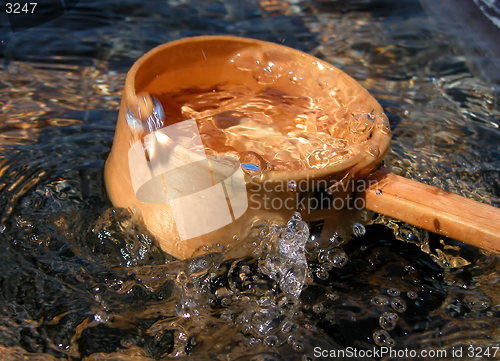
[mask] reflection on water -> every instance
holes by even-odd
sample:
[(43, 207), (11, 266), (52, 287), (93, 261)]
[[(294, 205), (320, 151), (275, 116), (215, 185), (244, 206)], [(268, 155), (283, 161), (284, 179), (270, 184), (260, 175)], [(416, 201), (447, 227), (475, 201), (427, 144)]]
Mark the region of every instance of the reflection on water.
[(465, 57), (450, 47), (450, 38), (437, 22), (426, 17), (416, 1), (400, 1), (396, 7), (382, 1), (296, 2), (287, 5), (278, 1), (217, 2), (203, 1), (138, 2), (131, 0), (105, 6), (97, 2), (84, 2), (66, 17), (44, 26), (13, 35), (0, 30), (4, 60), (0, 73), (0, 266), (0, 353), (15, 360), (27, 353), (36, 353), (41, 361), (53, 358), (134, 359), (189, 357), (195, 359), (312, 360), (314, 347), (336, 351), (351, 346), (361, 349), (390, 345), (400, 348), (435, 350), (463, 346), (500, 346), (499, 257), (382, 217), (376, 217), (357, 238), (345, 243), (338, 234), (328, 249), (314, 249), (304, 254), (298, 244), (296, 263), (281, 253), (279, 239), (295, 239), (304, 234), (294, 226), (259, 223), (248, 237), (258, 250), (255, 257), (227, 260), (216, 246), (181, 262), (162, 252), (144, 229), (124, 210), (110, 207), (102, 183), (102, 167), (111, 146), (124, 76), (134, 59), (153, 46), (178, 37), (211, 33), (240, 34), (278, 42), (319, 55), (359, 80), (383, 104), (393, 129), (393, 143), (385, 165), (400, 174), (497, 206), (500, 194), (499, 111), (495, 88), (469, 74)]

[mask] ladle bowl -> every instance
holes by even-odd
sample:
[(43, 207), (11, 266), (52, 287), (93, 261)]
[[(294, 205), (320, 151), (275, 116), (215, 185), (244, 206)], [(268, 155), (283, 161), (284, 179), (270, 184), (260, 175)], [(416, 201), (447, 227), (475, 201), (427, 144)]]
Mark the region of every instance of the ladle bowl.
[[(293, 209), (289, 207), (275, 207), (271, 209), (254, 209), (251, 200), (266, 196), (284, 203), (288, 199), (306, 199), (305, 204), (319, 193), (326, 194), (333, 199), (345, 199), (351, 196), (364, 200), (364, 206), (380, 213), (387, 214), (420, 227), (498, 252), (499, 232), (494, 224), (500, 213), (497, 209), (389, 174), (384, 169), (377, 171), (389, 147), (391, 134), (388, 120), (378, 102), (358, 83), (342, 71), (312, 56), (284, 46), (257, 40), (228, 36), (202, 36), (174, 41), (157, 47), (140, 58), (127, 74), (113, 145), (105, 167), (105, 181), (108, 194), (113, 205), (130, 209), (156, 238), (163, 250), (179, 258), (189, 257), (200, 247), (221, 244), (228, 246), (240, 244), (259, 220), (287, 220), (296, 211), (302, 211), (306, 221), (326, 220), (320, 237), (326, 241), (335, 227), (348, 224), (359, 211), (356, 207), (337, 209)], [(154, 98), (166, 93), (182, 92), (188, 89), (211, 89), (219, 84), (240, 84), (255, 92), (271, 87), (290, 96), (314, 98), (315, 94), (322, 94), (339, 108), (336, 121), (339, 137), (348, 137), (354, 150), (341, 161), (322, 166), (288, 170), (261, 163), (258, 173), (244, 172), (220, 158), (209, 156), (179, 143), (170, 132), (161, 130), (188, 120), (177, 115), (166, 120), (163, 113), (180, 114), (176, 104), (159, 104)], [(358, 142), (355, 135), (346, 135), (345, 129), (352, 127), (358, 119), (349, 107), (361, 104), (367, 109), (362, 115), (370, 122)], [(151, 146), (163, 149), (168, 165), (155, 173)], [(244, 180), (244, 198), (239, 194), (238, 202), (247, 206), (236, 208), (234, 188), (228, 186)], [(151, 181), (156, 184), (156, 191), (140, 197), (138, 186)], [(462, 203), (472, 207), (473, 213), (464, 218), (455, 211)], [(219, 193), (207, 203), (206, 189), (220, 185)], [(229, 209), (230, 221), (216, 225), (218, 217), (222, 220), (225, 207)], [(278, 191), (275, 185), (291, 183), (302, 185)], [(365, 181), (367, 190), (359, 192), (359, 187), (344, 186)], [(273, 72), (276, 64), (284, 65), (281, 72)], [(131, 160), (130, 149), (135, 149), (138, 157)], [(184, 209), (183, 217), (179, 217), (176, 206)], [(242, 59), (243, 65), (235, 66), (234, 59)], [(180, 174), (169, 176), (175, 169), (183, 169)], [(191, 190), (190, 200), (184, 197)], [(200, 166), (183, 167), (195, 163)], [(210, 176), (200, 175), (206, 170)], [(245, 247), (240, 247), (240, 252), (245, 253)], [(260, 72), (256, 71), (255, 64), (259, 65)], [(298, 78), (290, 73), (303, 75)]]

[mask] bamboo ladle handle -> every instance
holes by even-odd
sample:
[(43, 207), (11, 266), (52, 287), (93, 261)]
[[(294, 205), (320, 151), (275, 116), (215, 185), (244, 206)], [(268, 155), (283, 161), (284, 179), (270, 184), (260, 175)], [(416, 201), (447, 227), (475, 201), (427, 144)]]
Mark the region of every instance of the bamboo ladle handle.
[(376, 212), (402, 221), (432, 232), (487, 250), (500, 254), (500, 209), (478, 202), (460, 196), (444, 190), (401, 177), (390, 172), (386, 168), (381, 168), (367, 179), (369, 186), (365, 194), (366, 208)]

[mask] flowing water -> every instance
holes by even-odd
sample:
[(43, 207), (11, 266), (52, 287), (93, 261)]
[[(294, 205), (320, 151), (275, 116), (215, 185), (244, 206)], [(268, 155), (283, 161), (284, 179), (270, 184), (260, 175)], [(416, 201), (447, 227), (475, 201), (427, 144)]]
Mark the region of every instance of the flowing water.
[(2, 359), (17, 360), (29, 355), (32, 360), (70, 359), (113, 360), (182, 359), (307, 360), (316, 358), (314, 349), (341, 351), (351, 346), (363, 351), (390, 345), (396, 349), (425, 350), (462, 350), (470, 357), (470, 345), (485, 351), (500, 346), (500, 257), (377, 215), (365, 214), (363, 224), (355, 224), (350, 242), (342, 232), (333, 233), (330, 247), (305, 250), (316, 229), (313, 224), (309, 229), (296, 214), (287, 224), (256, 223), (248, 237), (258, 251), (255, 257), (228, 260), (218, 245), (180, 261), (162, 252), (148, 232), (123, 209), (113, 208), (105, 195), (102, 168), (111, 146), (125, 74), (135, 59), (156, 45), (185, 36), (208, 34), (237, 34), (277, 42), (311, 53), (333, 64), (359, 81), (382, 105), (391, 123), (393, 140), (384, 164), (394, 172), (499, 207), (500, 173), (498, 86), (474, 75), (467, 56), (455, 48), (452, 31), (424, 13), (417, 1), (388, 2), (384, 1), (205, 1), (179, 0), (142, 2), (130, 0), (111, 3), (84, 1), (64, 17), (34, 29), (12, 34), (5, 19), (1, 18), (0, 45), (3, 61), (0, 71), (0, 311), (0, 352)]

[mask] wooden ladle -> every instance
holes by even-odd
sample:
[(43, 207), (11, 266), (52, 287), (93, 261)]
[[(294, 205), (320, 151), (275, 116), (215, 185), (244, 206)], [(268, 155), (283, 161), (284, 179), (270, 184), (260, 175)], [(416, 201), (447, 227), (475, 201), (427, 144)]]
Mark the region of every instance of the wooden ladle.
[[(321, 193), (338, 200), (353, 196), (363, 200), (366, 208), (395, 218), (416, 226), (500, 254), (500, 210), (390, 173), (380, 165), (389, 148), (391, 135), (388, 121), (380, 105), (365, 89), (349, 76), (333, 66), (307, 54), (281, 45), (250, 39), (228, 36), (202, 36), (183, 39), (162, 45), (152, 50), (139, 59), (127, 74), (113, 146), (105, 166), (105, 181), (108, 194), (114, 206), (125, 207), (142, 220), (148, 229), (156, 238), (163, 250), (179, 258), (189, 257), (200, 247), (217, 243), (231, 246), (241, 242), (259, 220), (289, 219), (296, 210), (291, 207), (277, 207), (266, 209), (251, 206), (253, 201), (268, 197), (279, 200), (282, 205), (288, 200), (309, 200)], [(356, 149), (342, 161), (318, 167), (291, 170), (269, 167), (263, 162), (257, 175), (241, 172), (230, 163), (209, 157), (177, 142), (168, 130), (160, 135), (162, 127), (168, 127), (163, 113), (177, 114), (179, 110), (169, 103), (161, 105), (153, 97), (194, 88), (205, 89), (226, 83), (243, 85), (255, 92), (271, 87), (293, 96), (330, 92), (337, 105), (336, 125), (340, 137), (345, 137)], [(359, 210), (343, 208), (306, 210), (305, 221), (327, 219), (322, 233), (327, 240), (328, 233), (339, 225), (346, 225)], [(281, 73), (263, 81), (260, 73), (248, 67), (236, 66), (232, 60), (243, 54), (250, 65), (260, 64), (265, 70), (264, 76), (273, 75), (271, 64), (285, 64), (291, 72), (304, 74), (305, 81), (292, 81)], [(360, 104), (369, 111), (363, 114), (370, 124), (362, 135), (351, 135), (346, 130), (359, 120), (349, 109)], [(235, 196), (224, 177), (231, 178), (232, 185), (243, 178), (246, 188), (247, 208), (237, 211)], [(161, 148), (168, 161), (159, 174), (150, 168), (155, 156), (150, 150), (152, 145)], [(212, 200), (213, 210), (203, 211), (207, 188), (216, 189), (219, 185), (226, 195)], [(144, 198), (137, 193), (137, 185), (143, 185), (151, 180), (157, 187)], [(178, 188), (191, 189), (194, 198), (184, 201), (180, 195), (173, 201), (173, 192), (185, 192)], [(214, 228), (218, 215), (222, 218), (226, 206), (232, 219)], [(362, 192), (346, 185), (364, 182), (369, 185)], [(183, 208), (190, 217), (176, 218), (176, 207)], [(139, 150), (140, 155), (131, 161), (131, 149)], [(300, 187), (278, 188), (280, 184), (307, 185)], [(202, 226), (213, 227), (206, 232), (201, 232)], [(196, 176), (208, 170), (209, 177)], [(186, 161), (197, 166), (182, 167)], [(174, 168), (184, 169), (170, 176)], [(180, 123), (187, 119), (177, 118), (173, 121)], [(169, 187), (168, 182), (173, 179), (174, 185)], [(189, 187), (179, 187), (188, 181)]]

